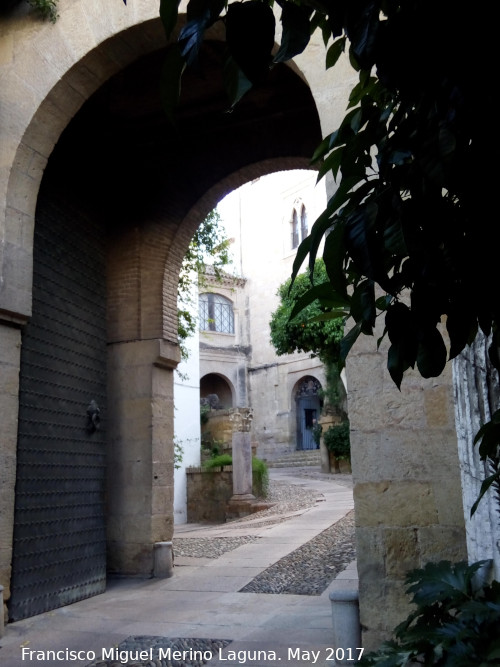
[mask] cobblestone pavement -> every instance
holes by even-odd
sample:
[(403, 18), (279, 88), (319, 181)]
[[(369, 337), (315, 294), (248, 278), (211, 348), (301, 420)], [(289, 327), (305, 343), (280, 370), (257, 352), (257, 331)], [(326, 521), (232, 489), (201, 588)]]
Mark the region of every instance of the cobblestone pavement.
[[(315, 596), (321, 594), (336, 576), (356, 557), (354, 537), (354, 512), (351, 511), (336, 523), (259, 574), (239, 592), (270, 594), (293, 594)], [(131, 636), (115, 648), (115, 653), (112, 658), (91, 663), (88, 667), (118, 667), (125, 664), (129, 667), (201, 667), (232, 642), (224, 639), (191, 638), (187, 639), (150, 636)], [(231, 522), (240, 531), (246, 524), (249, 530), (271, 524), (286, 521), (297, 513), (312, 507), (320, 500), (317, 493), (287, 481), (271, 479), (267, 500), (275, 504), (271, 508)], [(223, 554), (247, 543), (259, 540), (258, 535), (240, 535), (228, 536), (173, 538), (174, 555), (187, 557), (217, 559)], [(352, 486), (350, 475), (326, 475), (307, 468), (293, 469), (293, 477), (310, 477), (333, 481), (338, 484)]]

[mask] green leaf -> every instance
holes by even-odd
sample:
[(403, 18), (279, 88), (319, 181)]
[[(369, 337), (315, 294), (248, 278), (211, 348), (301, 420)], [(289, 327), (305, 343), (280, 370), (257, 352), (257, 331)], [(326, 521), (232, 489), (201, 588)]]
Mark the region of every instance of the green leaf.
[(437, 377), (441, 374), (446, 364), (447, 358), (447, 350), (441, 334), (436, 327), (427, 331), (421, 337), (418, 344), (417, 357), (417, 366), (420, 373), (424, 378)]
[(479, 448), (479, 453), (482, 460), (484, 460), (489, 457), (493, 459), (497, 457), (498, 448), (500, 445), (500, 425), (492, 420), (484, 424), (476, 435), (474, 442), (475, 445), (480, 439), (481, 441)]
[(263, 80), (269, 71), (272, 60), (272, 50), (274, 46), (275, 32), (275, 20), (273, 12), (269, 5), (258, 0), (250, 0), (246, 2), (236, 2), (229, 4), (226, 16), (226, 42), (232, 56), (249, 81), (255, 84)]
[(399, 390), (400, 389), (404, 373), (409, 367), (405, 355), (404, 346), (399, 341), (394, 343), (389, 347), (387, 361), (387, 367), (390, 375)]
[(334, 66), (345, 51), (346, 41), (346, 37), (341, 37), (334, 42), (328, 49), (326, 56), (326, 70)]
[(389, 305), (386, 312), (385, 323), (386, 329), (391, 345), (388, 354), (388, 369), (395, 384), (400, 388), (404, 372), (409, 368), (414, 366), (417, 354), (417, 341), (414, 320), (411, 312), (407, 305), (397, 301)]
[(344, 270), (344, 262), (346, 255), (346, 251), (343, 238), (344, 236), (344, 227), (341, 221), (337, 221), (326, 236), (323, 255), (328, 276), (333, 288), (338, 292), (347, 296), (347, 285), (346, 274)]
[(309, 320), (311, 322), (327, 322), (329, 321), (347, 317), (351, 314), (349, 310), (333, 310), (314, 317)]
[(399, 301), (394, 301), (387, 309), (385, 322), (388, 333), (389, 339), (392, 342), (398, 342), (405, 339), (411, 332), (414, 328), (414, 323), (410, 308), (405, 304)]
[(162, 69), (160, 83), (160, 96), (163, 108), (170, 122), (175, 126), (175, 112), (179, 102), (181, 87), (181, 80), (186, 64), (181, 54), (179, 44), (175, 43), (167, 49), (166, 55)]
[(345, 229), (345, 244), (350, 254), (353, 258), (359, 271), (368, 278), (380, 281), (380, 255), (374, 241), (374, 234), (373, 230), (378, 214), (378, 206), (373, 201), (360, 206), (350, 214)]
[(311, 163), (313, 164), (330, 152), (335, 145), (339, 132), (335, 131), (323, 139), (319, 146), (315, 150), (311, 159)]
[(386, 311), (391, 304), (394, 298), (390, 295), (386, 295), (376, 299), (375, 304), (377, 308), (378, 309), (382, 311)]
[(344, 365), (346, 359), (350, 351), (361, 333), (361, 323), (357, 323), (340, 342), (340, 359), (341, 365)]
[(355, 288), (351, 300), (351, 314), (355, 321), (360, 322), (362, 333), (368, 335), (372, 335), (376, 317), (374, 282), (370, 280), (362, 280)]
[(363, 11), (359, 13), (358, 17), (354, 25), (349, 25), (348, 36), (351, 42), (351, 49), (356, 61), (361, 68), (369, 70), (373, 66), (374, 51), (377, 41), (379, 20), (380, 6), (379, 2), (372, 2), (365, 2), (363, 6)]
[(308, 291), (297, 299), (290, 315), (290, 320), (292, 320), (305, 308), (317, 300), (319, 300), (322, 306), (330, 308), (337, 308), (345, 306), (349, 307), (349, 301), (344, 295), (336, 293), (332, 288), (331, 284), (328, 282), (312, 286)]
[(310, 40), (310, 22), (311, 10), (304, 6), (287, 3), (282, 6), (281, 22), (283, 27), (282, 39), (280, 47), (274, 58), (274, 63), (284, 62), (303, 52)]
[(293, 263), (290, 290), (293, 285), (295, 279), (298, 274), (303, 263), (310, 251), (311, 245), (311, 236), (309, 235), (302, 241), (297, 250), (295, 258)]
[[(359, 180), (356, 176), (355, 178), (344, 177), (336, 191), (329, 201), (325, 210), (317, 219), (313, 225), (309, 236), (311, 240), (311, 244), (310, 251), (315, 257), (323, 235), (332, 227), (334, 214), (345, 204), (350, 201), (351, 195), (355, 198), (356, 194), (350, 191), (359, 184)], [(359, 189), (361, 190), (362, 186)]]
[(179, 36), (179, 42), (181, 49), (181, 53), (187, 64), (192, 65), (197, 59), (203, 40), (204, 32), (210, 22), (210, 15), (208, 11), (200, 18), (194, 19), (185, 24), (181, 30)]
[(474, 338), (477, 331), (477, 320), (472, 312), (463, 303), (459, 306), (450, 308), (446, 320), (446, 326), (450, 341), (450, 347), (449, 358), (452, 359), (461, 353), (470, 340), (472, 333)]
[(234, 107), (248, 91), (252, 88), (252, 84), (242, 71), (236, 62), (233, 57), (229, 56), (226, 60), (224, 67), (223, 74), (224, 86), (232, 107)]
[(489, 563), (486, 559), (470, 565), (464, 561), (452, 564), (448, 561), (441, 561), (437, 563), (429, 563), (421, 570), (412, 571), (407, 578), (407, 582), (411, 584), (407, 589), (407, 593), (413, 593), (413, 602), (420, 606), (430, 604), (449, 598), (456, 604), (463, 604), (470, 595), (472, 582), (475, 574), (480, 568)]
[(318, 172), (318, 180), (322, 178), (325, 174), (331, 171), (333, 175), (335, 180), (337, 179), (340, 166), (342, 161), (343, 153), (345, 149), (344, 147), (339, 147), (332, 151), (328, 156), (322, 163)]
[(170, 39), (172, 32), (176, 25), (178, 17), (178, 5), (180, 4), (180, 0), (160, 0), (160, 16), (165, 32), (167, 39)]
[[(190, 0), (186, 10), (187, 22), (180, 31), (178, 40), (181, 46), (181, 52), (188, 65), (195, 63), (202, 45), (205, 31), (218, 19), (225, 6), (224, 0)], [(171, 17), (167, 16), (166, 21), (172, 21)]]

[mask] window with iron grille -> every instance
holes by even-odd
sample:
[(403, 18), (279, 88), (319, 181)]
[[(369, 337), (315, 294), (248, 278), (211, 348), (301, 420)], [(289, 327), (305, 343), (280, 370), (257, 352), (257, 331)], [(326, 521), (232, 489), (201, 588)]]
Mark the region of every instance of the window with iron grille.
[(212, 293), (202, 293), (199, 298), (199, 322), (200, 330), (234, 334), (234, 316), (233, 307), (230, 300), (220, 295)]

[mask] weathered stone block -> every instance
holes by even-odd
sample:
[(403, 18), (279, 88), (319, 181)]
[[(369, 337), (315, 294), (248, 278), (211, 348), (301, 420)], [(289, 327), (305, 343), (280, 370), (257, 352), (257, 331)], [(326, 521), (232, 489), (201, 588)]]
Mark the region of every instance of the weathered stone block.
[(376, 433), (351, 432), (351, 458), (357, 479), (366, 481), (403, 480), (407, 479), (442, 482), (446, 485), (447, 480), (456, 485), (458, 481), (456, 435), (454, 430), (418, 429), (391, 428)]
[(152, 511), (154, 515), (159, 514), (163, 514), (166, 512), (170, 511), (173, 501), (173, 486), (155, 486), (153, 487), (152, 502)]
[(453, 398), (450, 385), (446, 386), (440, 384), (432, 387), (425, 388), (424, 393), (424, 407), (427, 425), (430, 428), (454, 428), (454, 421)]
[(354, 489), (354, 494), (356, 517), (357, 524), (361, 526), (376, 526), (380, 525), (393, 526), (423, 526), (437, 523), (438, 515), (432, 488), (428, 483), (409, 480), (402, 482), (357, 483)]
[(156, 514), (151, 517), (151, 538), (153, 542), (172, 541), (173, 533), (173, 518), (170, 507), (168, 510), (161, 514)]
[(402, 528), (400, 529), (388, 529), (383, 531), (383, 537), (385, 548), (386, 560), (386, 573), (389, 578), (404, 580), (406, 573), (420, 565), (420, 556), (418, 538), (418, 532), (416, 528)]
[(419, 545), (422, 564), (444, 560), (449, 560), (453, 562), (458, 562), (467, 558), (465, 542), (465, 529), (454, 526), (449, 526), (437, 525), (435, 526), (426, 526), (419, 528), (418, 533)]

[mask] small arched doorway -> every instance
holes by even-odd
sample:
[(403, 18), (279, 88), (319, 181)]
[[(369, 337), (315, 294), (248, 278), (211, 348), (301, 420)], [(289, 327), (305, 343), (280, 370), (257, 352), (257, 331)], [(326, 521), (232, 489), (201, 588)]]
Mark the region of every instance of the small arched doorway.
[(319, 448), (314, 439), (314, 427), (317, 423), (320, 415), (321, 405), (321, 382), (312, 376), (305, 376), (298, 384), (295, 394), (297, 425), (297, 450), (308, 450)]
[(200, 379), (200, 399), (205, 399), (213, 409), (228, 409), (233, 407), (233, 393), (229, 382), (223, 377), (215, 373), (209, 373)]

